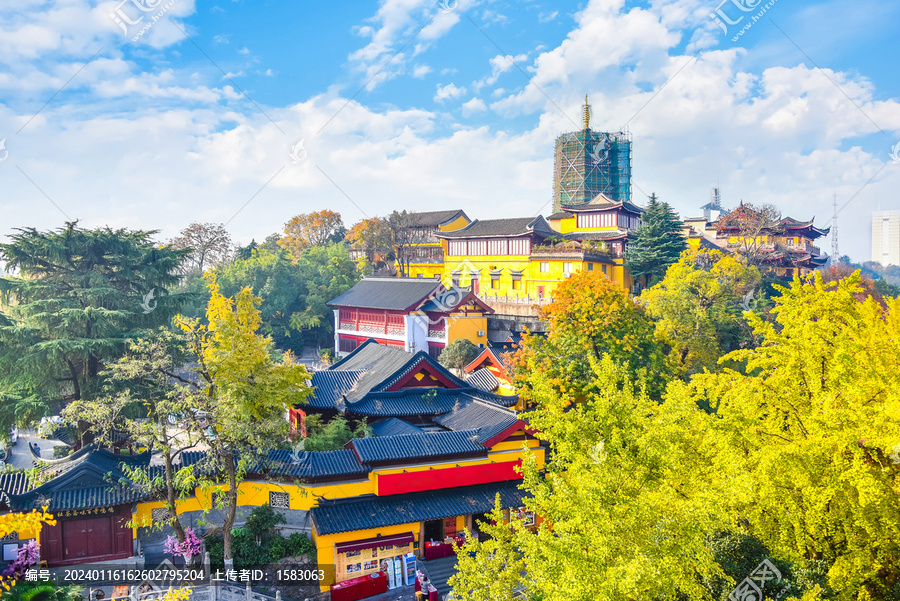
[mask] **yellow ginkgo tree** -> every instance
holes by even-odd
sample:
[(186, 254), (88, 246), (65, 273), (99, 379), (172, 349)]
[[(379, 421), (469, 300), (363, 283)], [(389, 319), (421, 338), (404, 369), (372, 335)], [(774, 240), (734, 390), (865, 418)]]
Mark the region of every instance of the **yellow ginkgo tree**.
[(310, 393), (310, 374), (303, 365), (295, 363), (290, 353), (278, 354), (273, 347), (271, 339), (258, 333), (261, 321), (258, 306), (260, 299), (254, 296), (250, 288), (241, 289), (232, 299), (222, 295), (213, 275), (206, 275), (210, 295), (205, 324), (198, 319), (179, 317), (175, 321), (183, 332), (195, 363), (196, 383), (183, 387), (185, 415), (191, 429), (202, 438), (209, 449), (205, 464), (194, 473), (200, 481), (208, 473), (215, 474), (215, 489), (225, 514), (223, 529), (225, 563), (231, 565), (232, 528), (236, 517), (238, 486), (248, 468), (261, 458), (259, 453), (286, 439), (288, 433), (287, 408), (305, 402)]
[(758, 348), (735, 352), (725, 358), (746, 362), (746, 374), (728, 370), (720, 374), (695, 376), (688, 387), (669, 389), (673, 400), (689, 390), (695, 401), (709, 404), (715, 418), (704, 421), (714, 444), (698, 449), (730, 483), (722, 492), (732, 518), (782, 559), (800, 564), (815, 560), (828, 565), (828, 584), (841, 600), (895, 599), (900, 590), (900, 342), (900, 299), (887, 299), (884, 306), (870, 298), (862, 302), (854, 296), (860, 291), (858, 273), (838, 282), (825, 283), (819, 275), (784, 289), (776, 300), (774, 324), (748, 313), (749, 322), (763, 342)]

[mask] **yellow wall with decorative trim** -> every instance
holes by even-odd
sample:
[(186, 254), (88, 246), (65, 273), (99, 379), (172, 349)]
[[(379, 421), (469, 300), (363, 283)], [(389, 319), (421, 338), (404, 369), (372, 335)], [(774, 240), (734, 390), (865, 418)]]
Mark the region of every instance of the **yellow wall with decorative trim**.
[(450, 222), (444, 225), (439, 226), (439, 232), (446, 232), (455, 231), (467, 226), (470, 222), (464, 215), (460, 214), (457, 218)]
[(486, 345), (487, 341), (487, 318), (483, 316), (473, 316), (469, 317), (459, 316), (454, 317), (452, 316), (446, 319), (447, 323), (447, 343), (449, 344), (458, 339), (467, 339), (477, 345)]
[[(631, 289), (633, 281), (620, 258), (610, 259), (611, 262), (588, 261), (571, 258), (530, 258), (519, 256), (486, 256), (475, 259), (471, 257), (450, 256), (445, 258), (442, 281), (447, 288), (454, 283), (454, 271), (458, 271), (459, 286), (469, 287), (471, 283), (470, 271), (476, 270), (480, 273), (478, 295), (497, 296), (511, 298), (538, 298), (542, 291), (543, 297), (552, 297), (556, 287), (566, 280), (566, 273), (572, 274), (588, 270), (602, 271), (606, 267), (606, 275), (625, 289)], [(496, 283), (492, 284), (491, 271), (502, 271)], [(514, 284), (512, 271), (521, 272), (521, 280)]]

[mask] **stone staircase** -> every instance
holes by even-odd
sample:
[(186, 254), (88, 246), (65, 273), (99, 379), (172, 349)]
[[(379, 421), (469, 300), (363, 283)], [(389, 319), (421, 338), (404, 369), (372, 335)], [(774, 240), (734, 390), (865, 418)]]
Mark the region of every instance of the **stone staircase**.
[(439, 593), (442, 600), (448, 595), (450, 588), (446, 581), (455, 573), (457, 560), (455, 554), (453, 556), (421, 562), (421, 565), (429, 578)]

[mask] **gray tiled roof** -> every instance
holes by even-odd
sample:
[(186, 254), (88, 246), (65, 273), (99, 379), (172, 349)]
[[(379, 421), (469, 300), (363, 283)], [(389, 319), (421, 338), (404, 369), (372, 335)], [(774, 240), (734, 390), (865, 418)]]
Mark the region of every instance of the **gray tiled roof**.
[(424, 301), (441, 285), (438, 280), (426, 278), (414, 278), (372, 277), (362, 279), (348, 291), (326, 304), (331, 307), (342, 306), (394, 310), (406, 310), (417, 307)]
[(304, 452), (295, 453), (290, 450), (276, 450), (269, 453), (270, 461), (266, 463), (265, 471), (269, 474), (313, 479), (330, 478), (341, 476), (362, 476), (368, 473), (368, 468), (358, 462), (352, 450), (343, 449), (332, 451)]
[(568, 211), (575, 212), (580, 211), (601, 210), (612, 209), (620, 207), (626, 210), (640, 214), (645, 213), (644, 209), (628, 201), (618, 201), (610, 198), (603, 193), (599, 193), (595, 198), (586, 203), (570, 204), (562, 206), (563, 211)]
[(438, 233), (438, 236), (444, 238), (462, 238), (508, 236), (515, 236), (524, 235), (534, 232), (547, 236), (556, 234), (541, 216), (536, 217), (513, 218), (489, 220), (475, 220), (464, 228), (455, 231)]
[[(99, 486), (97, 487), (58, 490), (47, 497), (48, 512), (77, 509), (89, 509), (113, 506), (137, 502), (147, 497), (148, 493), (129, 486), (117, 486), (113, 487)], [(28, 510), (45, 505), (40, 495), (34, 495), (26, 501), (24, 497), (13, 499), (13, 505), (20, 510)]]
[(514, 411), (493, 404), (475, 400), (456, 410), (434, 419), (435, 423), (455, 431), (470, 431), (475, 430), (478, 434), (478, 439), (483, 442), (490, 439), (515, 423), (520, 420)]
[(474, 455), (487, 455), (487, 450), (478, 440), (476, 430), (444, 432), (395, 436), (384, 438), (367, 438), (350, 440), (349, 446), (354, 449), (362, 462), (372, 464), (409, 460), (430, 459), (428, 458)]
[(407, 375), (414, 368), (422, 363), (427, 363), (450, 382), (461, 388), (468, 386), (439, 363), (426, 352), (420, 351), (414, 354), (398, 349), (379, 344), (375, 341), (370, 339), (347, 356), (330, 367), (328, 371), (339, 370), (355, 370), (364, 371), (353, 388), (345, 396), (349, 405), (345, 408), (355, 410), (354, 404), (362, 400), (371, 393), (385, 390)]
[(518, 397), (498, 395), (475, 388), (469, 387), (461, 389), (444, 389), (430, 388), (406, 389), (394, 392), (371, 393), (363, 400), (347, 407), (349, 411), (357, 415), (376, 417), (433, 416), (448, 413), (477, 398), (502, 406), (512, 406), (518, 401)]
[(149, 468), (150, 453), (132, 456), (118, 455), (106, 450), (97, 449), (91, 445), (64, 459), (48, 462), (47, 471), (53, 474), (53, 478), (42, 485), (21, 494), (8, 494), (9, 506), (14, 509), (27, 510), (49, 504), (51, 510), (90, 508), (133, 502), (145, 497), (148, 493), (130, 484), (120, 466), (124, 463), (133, 468)]
[(420, 309), (422, 311), (445, 313), (454, 309), (464, 302), (471, 296), (489, 312), (493, 312), (488, 306), (481, 303), (470, 289), (452, 286), (442, 293), (435, 295), (422, 305)]
[(314, 388), (314, 395), (308, 398), (308, 406), (316, 408), (335, 408), (339, 400), (357, 384), (365, 372), (361, 370), (338, 370), (330, 369), (313, 372), (311, 384)]
[(7, 505), (9, 501), (8, 494), (20, 495), (32, 489), (33, 487), (32, 483), (24, 472), (8, 473), (0, 474), (0, 502)]
[(460, 208), (455, 210), (451, 210), (424, 212), (407, 213), (404, 225), (411, 227), (437, 227), (455, 219), (460, 215), (468, 218)]
[(491, 371), (486, 368), (481, 368), (472, 372), (468, 377), (466, 381), (471, 385), (487, 392), (493, 392), (499, 387), (500, 383)]
[(403, 495), (379, 497), (369, 496), (337, 501), (319, 500), (319, 505), (311, 510), (315, 529), (321, 535), (382, 527), (487, 512), (493, 510), (496, 494), (500, 495), (501, 507), (508, 508), (522, 506), (525, 493), (518, 488), (519, 484), (517, 480), (506, 482), (467, 487), (463, 487)]
[(389, 418), (378, 420), (370, 425), (373, 435), (377, 437), (381, 437), (407, 435), (425, 434), (424, 430), (397, 418), (389, 417)]

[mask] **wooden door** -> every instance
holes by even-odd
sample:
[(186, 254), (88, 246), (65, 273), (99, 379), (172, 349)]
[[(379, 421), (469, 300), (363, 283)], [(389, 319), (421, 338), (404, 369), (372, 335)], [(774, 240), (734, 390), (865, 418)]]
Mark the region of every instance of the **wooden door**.
[(63, 560), (67, 560), (106, 556), (114, 553), (112, 531), (111, 517), (97, 517), (88, 519), (74, 520), (63, 522)]

